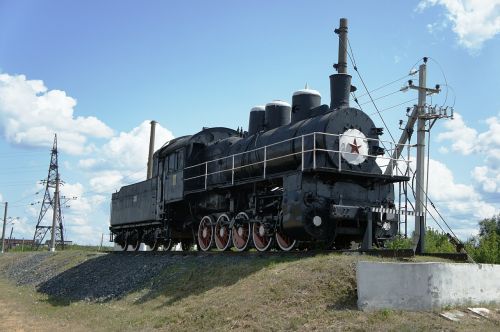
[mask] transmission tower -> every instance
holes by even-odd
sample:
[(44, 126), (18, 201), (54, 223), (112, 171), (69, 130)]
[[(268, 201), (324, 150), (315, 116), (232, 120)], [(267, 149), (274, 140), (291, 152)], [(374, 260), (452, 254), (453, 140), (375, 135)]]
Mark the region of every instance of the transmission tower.
[[(43, 181), (46, 186), (44, 196), (37, 223), (33, 240), (33, 248), (38, 249), (42, 244), (47, 232), (51, 231), (51, 241), (49, 249), (51, 251), (55, 251), (56, 244), (60, 244), (64, 249), (64, 238), (61, 209), (59, 190), (60, 182), (58, 167), (57, 133), (56, 135), (55, 133), (53, 147), (51, 151), (51, 156), (47, 179)], [(44, 218), (49, 208), (52, 208), (53, 212), (51, 224), (44, 223)], [(51, 188), (53, 192), (53, 196), (51, 193)]]

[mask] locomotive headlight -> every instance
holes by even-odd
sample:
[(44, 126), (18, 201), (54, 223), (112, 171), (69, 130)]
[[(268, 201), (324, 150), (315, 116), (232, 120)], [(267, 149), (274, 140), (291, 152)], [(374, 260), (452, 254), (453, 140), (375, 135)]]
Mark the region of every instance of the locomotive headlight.
[(344, 160), (353, 165), (358, 165), (362, 163), (367, 159), (368, 155), (368, 141), (365, 135), (360, 131), (356, 129), (348, 129), (340, 136), (339, 149)]
[(313, 220), (313, 224), (317, 227), (321, 226), (322, 222), (322, 218), (319, 216), (314, 216)]

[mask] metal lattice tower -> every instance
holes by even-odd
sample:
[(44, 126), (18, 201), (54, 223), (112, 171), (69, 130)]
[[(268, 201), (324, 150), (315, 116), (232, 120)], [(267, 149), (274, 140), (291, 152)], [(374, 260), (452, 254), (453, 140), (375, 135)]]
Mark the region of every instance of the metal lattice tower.
[[(52, 251), (55, 247), (55, 244), (59, 244), (64, 248), (64, 238), (61, 209), (59, 190), (60, 181), (58, 167), (57, 133), (55, 134), (53, 146), (51, 152), (51, 156), (47, 179), (44, 182), (46, 186), (41, 208), (37, 223), (33, 240), (33, 248), (38, 249), (42, 244), (47, 232), (51, 232), (53, 241), (49, 247)], [(44, 223), (44, 218), (50, 207), (53, 211), (53, 217), (50, 223)], [(53, 189), (53, 194), (51, 194), (51, 189)], [(51, 230), (55, 228), (54, 232)]]

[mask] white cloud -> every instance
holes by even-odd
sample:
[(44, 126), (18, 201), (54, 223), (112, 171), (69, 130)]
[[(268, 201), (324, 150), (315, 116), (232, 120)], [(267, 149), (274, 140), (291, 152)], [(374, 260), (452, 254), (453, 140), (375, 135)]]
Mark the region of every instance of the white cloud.
[[(78, 163), (79, 169), (85, 171), (89, 178), (85, 185), (80, 182), (64, 184), (61, 188), (61, 196), (79, 198), (67, 202), (68, 208), (63, 208), (63, 223), (70, 239), (82, 243), (96, 243), (100, 238), (101, 233), (108, 233), (109, 214), (108, 207), (112, 192), (119, 189), (122, 185), (141, 181), (145, 178), (150, 132), (150, 122), (145, 121), (128, 132), (121, 132), (115, 136), (112, 129), (94, 116), (84, 117), (75, 115), (76, 100), (60, 90), (48, 90), (42, 80), (29, 80), (23, 75), (0, 74), (0, 132), (8, 142), (19, 145), (41, 147), (51, 147), (53, 143), (53, 134), (57, 133), (59, 150), (75, 155), (81, 155), (92, 151), (92, 158), (81, 159)], [(156, 128), (155, 150), (159, 148), (167, 141), (173, 138), (172, 133), (158, 124)], [(32, 236), (35, 224), (29, 226), (25, 220), (16, 230), (17, 234)], [(26, 212), (30, 214), (29, 221), (37, 220), (40, 209), (40, 205), (27, 207)], [(102, 145), (97, 145), (89, 141), (92, 138), (107, 139)], [(51, 220), (43, 220), (43, 225), (49, 225)], [(72, 168), (70, 163), (65, 162), (67, 169)], [(44, 219), (50, 219), (51, 212)], [(37, 184), (37, 189), (44, 190)]]
[(473, 169), (472, 174), (473, 179), (480, 185), (482, 190), (487, 193), (500, 193), (500, 172), (497, 170), (493, 170), (489, 167), (485, 166), (478, 166)]
[(500, 193), (500, 115), (488, 118), (485, 122), (488, 126), (487, 130), (480, 133), (476, 130), (467, 126), (463, 119), (459, 114), (455, 113), (455, 120), (446, 122), (444, 126), (446, 130), (437, 137), (438, 142), (451, 141), (451, 149), (464, 155), (476, 154), (482, 158), (483, 165), (475, 167), (471, 173), (473, 179), (478, 185), (480, 189), (486, 193)]
[[(455, 178), (452, 171), (444, 163), (430, 158), (429, 163), (429, 182), (428, 193), (429, 197), (435, 205), (437, 209), (454, 231), (461, 239), (465, 239), (477, 233), (477, 225), (478, 221), (492, 216), (500, 212), (500, 201), (487, 201), (483, 192), (473, 184), (458, 183)], [(439, 224), (443, 229), (447, 230), (446, 226), (441, 220), (438, 214), (429, 202), (427, 207), (429, 211), (437, 220)], [(399, 174), (406, 172), (406, 163), (400, 161), (399, 166)], [(438, 229), (433, 220), (429, 215), (428, 222), (428, 226)], [(415, 157), (410, 157), (410, 163), (414, 171), (416, 161)], [(413, 190), (409, 190), (408, 198), (414, 203), (414, 199)], [(415, 182), (411, 180), (410, 184), (416, 191)], [(427, 159), (424, 163), (427, 165)]]
[[(79, 161), (79, 167), (84, 170), (92, 172), (92, 178), (90, 184), (93, 190), (99, 192), (111, 192), (118, 189), (124, 184), (135, 182), (145, 178), (146, 174), (147, 159), (149, 147), (150, 127), (150, 121), (144, 121), (138, 127), (134, 128), (129, 132), (122, 132), (118, 135), (113, 137), (105, 144), (101, 147), (96, 149), (93, 158), (83, 159)], [(157, 123), (155, 134), (155, 150), (159, 149), (163, 144), (173, 138), (172, 133)]]
[(468, 127), (463, 120), (462, 116), (458, 113), (454, 113), (454, 119), (450, 121), (446, 121), (444, 124), (445, 131), (437, 135), (437, 141), (440, 142), (448, 140), (452, 142), (452, 151), (460, 152), (465, 155), (469, 155), (477, 149), (478, 143), (477, 139), (478, 133), (475, 129)]
[[(444, 6), (447, 12), (446, 17), (452, 24), (452, 28), (458, 38), (459, 44), (473, 51), (480, 50), (484, 42), (495, 37), (500, 31), (500, 0), (422, 0), (418, 5), (417, 10), (422, 11), (430, 7), (438, 5)], [(446, 22), (437, 22), (427, 25), (428, 30), (432, 33), (438, 28), (443, 28), (443, 23), (446, 27)]]
[(443, 146), (440, 146), (438, 150), (439, 152), (443, 154), (447, 154), (449, 153), (449, 149)]
[(465, 221), (470, 220), (470, 216), (474, 217), (476, 221), (485, 218), (490, 217), (497, 213), (498, 207), (484, 201), (482, 195), (476, 191), (473, 185), (468, 185), (456, 183), (452, 171), (444, 164), (431, 158), (429, 164), (430, 169), (429, 180), (429, 195), (434, 201), (439, 209), (444, 207), (447, 211), (446, 214), (452, 218), (461, 219)]
[(18, 217), (20, 218), (14, 220), (13, 223), (8, 225), (6, 230), (6, 237), (10, 235), (7, 232), (10, 232), (10, 227), (13, 227), (13, 238), (30, 239), (30, 241), (33, 237), (34, 231), (34, 227), (33, 223), (28, 220), (28, 218), (24, 217)]
[(78, 155), (90, 152), (94, 149), (93, 145), (88, 143), (88, 138), (92, 137), (99, 138), (110, 138), (113, 134), (112, 129), (95, 117), (74, 116), (74, 109), (77, 103), (75, 99), (67, 95), (63, 90), (48, 90), (42, 80), (29, 80), (23, 75), (0, 74), (0, 130), (7, 141), (15, 144), (39, 147), (52, 147), (54, 133), (58, 133), (58, 149), (71, 154)]
[(111, 192), (121, 187), (123, 183), (124, 176), (123, 171), (112, 170), (108, 171), (97, 172), (97, 175), (92, 178), (89, 183), (93, 191), (102, 193)]
[[(108, 226), (108, 216), (101, 218), (96, 218), (95, 210), (104, 202), (109, 201), (109, 197), (103, 195), (86, 192), (84, 186), (80, 183), (71, 184), (67, 183), (61, 187), (61, 196), (65, 196), (67, 199), (61, 198), (61, 205), (65, 202), (67, 206), (63, 210), (64, 219), (63, 224), (69, 236), (69, 240), (82, 244), (96, 243), (99, 241), (101, 233), (105, 233)], [(76, 197), (76, 201), (69, 198)]]

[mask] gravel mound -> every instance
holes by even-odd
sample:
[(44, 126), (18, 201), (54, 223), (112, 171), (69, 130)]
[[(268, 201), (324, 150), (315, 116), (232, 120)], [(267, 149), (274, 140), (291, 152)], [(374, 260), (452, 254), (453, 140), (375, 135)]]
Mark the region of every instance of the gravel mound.
[(50, 270), (50, 267), (43, 263), (53, 254), (46, 252), (33, 252), (22, 255), (8, 255), (11, 257), (6, 257), (7, 259), (3, 261), (2, 272), (8, 279), (15, 281), (17, 285), (35, 285), (50, 279), (53, 275)]
[[(139, 291), (144, 289), (149, 291), (165, 281), (174, 280), (191, 271), (193, 267), (204, 269), (208, 269), (211, 264), (231, 264), (242, 263), (241, 257), (232, 256), (215, 258), (211, 255), (194, 255), (178, 253), (169, 254), (141, 253), (97, 253), (63, 251), (55, 253), (43, 252), (17, 253), (8, 253), (0, 259), (0, 275), (14, 282), (18, 285), (32, 285), (40, 292), (46, 294), (52, 299), (64, 302), (81, 301), (102, 302), (122, 298), (132, 292)], [(249, 260), (255, 258), (249, 257), (243, 260)]]

